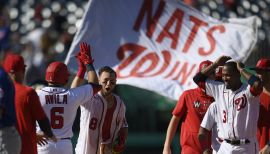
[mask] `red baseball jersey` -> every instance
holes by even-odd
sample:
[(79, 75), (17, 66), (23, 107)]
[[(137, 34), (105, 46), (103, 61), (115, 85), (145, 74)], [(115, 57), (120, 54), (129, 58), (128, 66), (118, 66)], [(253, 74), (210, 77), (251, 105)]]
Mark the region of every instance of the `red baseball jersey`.
[(267, 94), (263, 92), (260, 96), (260, 109), (258, 123), (257, 136), (260, 148), (261, 149), (266, 145), (270, 138), (270, 117), (269, 119), (270, 113), (270, 95)]
[[(181, 129), (180, 139), (180, 143), (182, 148), (182, 153), (202, 154), (202, 149), (201, 147), (197, 136), (201, 122), (209, 106), (214, 100), (213, 98), (207, 95), (199, 88), (194, 88), (196, 89), (187, 90), (181, 95), (177, 104), (172, 114), (175, 116), (179, 117), (182, 122)], [(204, 147), (206, 147), (210, 148), (211, 146), (211, 135), (207, 138), (209, 139)]]
[(42, 108), (38, 97), (37, 94), (34, 89), (31, 88), (21, 84), (15, 82), (15, 103), (17, 122), (17, 128), (20, 135), (21, 136), (22, 144), (21, 154), (37, 154), (36, 132), (36, 120), (40, 120), (45, 118), (46, 117), (45, 113)]

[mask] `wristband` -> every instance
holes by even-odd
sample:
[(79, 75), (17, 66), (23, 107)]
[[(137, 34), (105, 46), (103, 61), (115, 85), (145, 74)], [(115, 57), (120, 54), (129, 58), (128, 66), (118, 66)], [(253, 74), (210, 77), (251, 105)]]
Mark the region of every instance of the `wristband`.
[(247, 83), (248, 81), (248, 84), (252, 86), (258, 79), (255, 75), (250, 75), (252, 76), (248, 79)]
[(85, 65), (87, 70), (88, 71), (95, 71), (94, 66), (91, 64), (87, 64)]

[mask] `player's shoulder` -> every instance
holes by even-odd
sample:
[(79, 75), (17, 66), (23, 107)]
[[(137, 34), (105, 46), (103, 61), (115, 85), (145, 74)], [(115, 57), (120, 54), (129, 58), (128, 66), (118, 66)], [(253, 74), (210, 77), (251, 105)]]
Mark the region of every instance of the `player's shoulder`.
[(20, 90), (22, 91), (20, 92), (28, 93), (32, 93), (36, 91), (33, 89), (33, 88), (23, 84), (20, 84), (16, 83), (15, 86), (17, 88)]
[(118, 103), (120, 103), (125, 106), (125, 104), (123, 100), (120, 96), (113, 93), (113, 94), (116, 99)]
[(188, 89), (183, 92), (182, 95), (196, 95), (202, 92), (203, 91), (199, 88), (195, 88), (191, 89)]
[(194, 93), (195, 89), (186, 89), (188, 90), (183, 91), (182, 95), (188, 95), (189, 94)]
[(217, 104), (218, 103), (214, 102), (210, 104), (208, 108), (212, 108), (210, 109), (214, 108), (217, 108)]

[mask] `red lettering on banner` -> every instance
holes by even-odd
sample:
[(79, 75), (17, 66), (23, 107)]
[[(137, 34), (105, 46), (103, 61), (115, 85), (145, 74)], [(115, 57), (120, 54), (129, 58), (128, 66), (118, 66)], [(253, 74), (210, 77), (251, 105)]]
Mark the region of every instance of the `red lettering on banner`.
[(146, 19), (147, 29), (147, 33), (146, 33), (149, 38), (151, 38), (153, 34), (153, 33), (156, 28), (157, 23), (163, 11), (165, 4), (165, 2), (161, 0), (159, 4), (156, 12), (155, 13), (154, 17), (152, 19), (152, 8), (153, 0), (144, 0), (144, 3), (143, 3), (138, 16), (136, 20), (135, 24), (133, 28), (136, 31), (138, 31), (145, 15), (146, 14), (147, 14)]
[(192, 43), (193, 42), (196, 35), (198, 31), (201, 26), (207, 26), (209, 25), (205, 22), (193, 16), (190, 16), (190, 21), (194, 22), (194, 25), (187, 40), (183, 49), (183, 52), (186, 53), (187, 53)]
[[(184, 12), (182, 10), (176, 9), (171, 17), (167, 23), (164, 28), (159, 35), (156, 41), (160, 43), (161, 43), (164, 38), (167, 37), (171, 39), (172, 40), (171, 47), (171, 48), (176, 49), (178, 41), (181, 28), (183, 18), (184, 14)], [(174, 23), (176, 23), (174, 33), (171, 33), (170, 30)]]
[(184, 84), (188, 78), (191, 74), (196, 65), (197, 64), (193, 64), (191, 69), (188, 71), (187, 66), (190, 65), (186, 62), (185, 62), (182, 67), (181, 69), (175, 78), (172, 79), (174, 80), (178, 80), (181, 76), (182, 78), (181, 77), (182, 81), (181, 79), (180, 84)]
[[(119, 48), (117, 55), (121, 62), (117, 68), (116, 69), (117, 76), (120, 78), (137, 77), (152, 77), (157, 76), (162, 77), (165, 79), (171, 78), (171, 80), (174, 80), (179, 81), (180, 84), (185, 84), (187, 80), (190, 76), (194, 70), (196, 64), (190, 64), (187, 62), (183, 63), (183, 65), (180, 69), (178, 68), (180, 63), (181, 62), (177, 61), (173, 65), (170, 52), (166, 50), (162, 51), (162, 55), (163, 61), (156, 52), (148, 52), (144, 54), (144, 52), (146, 49), (145, 47), (135, 44), (126, 44)], [(132, 69), (131, 67), (128, 75), (122, 75), (121, 73), (125, 68), (130, 67), (131, 63), (134, 63), (132, 64), (133, 66), (135, 61), (135, 65)], [(133, 52), (129, 55), (130, 56), (125, 57), (125, 53), (129, 51)], [(179, 71), (176, 76), (173, 77), (173, 73), (177, 70), (179, 70)], [(168, 70), (168, 69), (170, 65), (173, 66), (172, 70)], [(168, 72), (167, 71), (171, 72), (165, 76), (164, 72)], [(157, 65), (162, 62), (162, 65)], [(190, 69), (187, 68), (191, 65)], [(149, 66), (147, 63), (150, 62)], [(138, 58), (139, 54), (141, 56)]]
[[(157, 25), (164, 10), (166, 2), (161, 0), (158, 5), (156, 10), (153, 14), (153, 0), (144, 0), (141, 7), (140, 11), (133, 27), (134, 31), (139, 31), (140, 28), (144, 19), (146, 19), (146, 35), (151, 39), (154, 33), (157, 29)], [(181, 30), (183, 22), (184, 11), (176, 8), (161, 31), (157, 36), (156, 41), (161, 44), (165, 39), (170, 39), (171, 43), (170, 47), (173, 49), (176, 49), (178, 44)], [(190, 32), (186, 41), (182, 50), (179, 50), (184, 53), (188, 53), (197, 35), (200, 28), (204, 26), (208, 26), (208, 23), (194, 16), (190, 15), (189, 20), (190, 22), (194, 23), (193, 27), (191, 28)], [(209, 42), (209, 46), (210, 46), (209, 50), (205, 50), (204, 47), (200, 46), (197, 51), (200, 56), (205, 56), (209, 55), (213, 53), (216, 47), (216, 41), (214, 37), (213, 38), (213, 33), (217, 31), (221, 34), (225, 32), (225, 27), (221, 25), (217, 25), (219, 26), (208, 27), (207, 34), (207, 39)]]
[(217, 25), (219, 26), (214, 26), (209, 29), (207, 33), (207, 38), (210, 44), (210, 49), (207, 51), (206, 51), (202, 48), (203, 47), (199, 48), (199, 54), (203, 56), (205, 56), (211, 54), (214, 50), (216, 45), (216, 41), (213, 36), (213, 32), (218, 30), (220, 33), (224, 33), (225, 31), (225, 27), (222, 25)]
[[(153, 53), (149, 53), (144, 56), (144, 57), (140, 59), (132, 70), (131, 73), (134, 76), (141, 77), (145, 77), (144, 73), (145, 74), (146, 74), (153, 70), (157, 65), (159, 61), (159, 58), (155, 52), (151, 52)], [(139, 72), (140, 68), (144, 65), (143, 64), (147, 62), (148, 61), (152, 62), (151, 63), (149, 67), (145, 70), (143, 72)]]
[[(120, 74), (120, 70), (124, 69), (126, 67), (146, 49), (146, 48), (137, 44), (128, 43), (130, 44), (125, 44), (120, 47), (117, 52), (117, 55), (118, 59), (122, 61), (119, 65), (116, 71), (118, 77), (121, 78), (125, 78), (130, 76), (131, 75), (123, 76)], [(125, 53), (130, 51), (131, 52), (132, 52), (128, 58), (125, 58)]]
[(173, 68), (168, 75), (165, 76), (165, 78), (168, 78), (173, 75), (173, 74), (176, 70), (178, 67), (180, 63), (181, 62), (177, 61), (174, 66)]
[(169, 65), (171, 60), (171, 56), (169, 52), (170, 51), (165, 51), (167, 50), (163, 51), (162, 50), (162, 54), (164, 58), (164, 59), (162, 68), (157, 72), (153, 74), (149, 75), (149, 77), (152, 76), (156, 76), (162, 73), (166, 70)]

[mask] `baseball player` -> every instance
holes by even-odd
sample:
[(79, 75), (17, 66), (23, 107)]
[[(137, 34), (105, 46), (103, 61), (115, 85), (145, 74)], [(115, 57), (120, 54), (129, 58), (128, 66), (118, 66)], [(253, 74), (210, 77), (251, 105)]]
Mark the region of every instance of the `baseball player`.
[[(218, 111), (217, 106), (218, 108), (216, 101), (209, 106), (200, 126), (199, 133), (198, 135), (199, 141), (203, 143), (206, 139), (208, 136), (210, 132), (211, 134), (211, 145), (212, 149), (208, 149), (204, 150), (207, 151), (211, 152), (212, 150), (212, 154), (216, 154), (220, 147), (222, 140), (217, 136), (221, 136), (220, 132), (218, 129), (218, 125), (219, 125), (221, 121), (220, 120), (219, 114), (217, 114)], [(212, 130), (212, 134), (211, 132)], [(219, 135), (218, 134), (219, 132)]]
[[(270, 150), (269, 142), (270, 138), (270, 117), (269, 119), (270, 113), (270, 67), (270, 59), (267, 59), (263, 58), (258, 61), (255, 68), (251, 68), (251, 69), (256, 71), (258, 77), (262, 80), (263, 86), (263, 91), (261, 95), (260, 96), (260, 110), (258, 123), (257, 136), (259, 144), (261, 151), (260, 150), (261, 153), (265, 152), (265, 153), (269, 154)], [(267, 151), (268, 149), (268, 153)]]
[(12, 81), (2, 67), (0, 67), (0, 153), (13, 154), (19, 154), (21, 150), (21, 140), (18, 132), (15, 127), (16, 123), (15, 101), (15, 89)]
[[(197, 137), (199, 129), (200, 124), (208, 107), (214, 100), (213, 98), (205, 94), (202, 88), (198, 88), (187, 90), (183, 92), (179, 99), (177, 104), (172, 113), (173, 115), (167, 130), (166, 138), (163, 150), (163, 154), (171, 154), (170, 146), (178, 126), (179, 121), (182, 121), (181, 128), (180, 142), (182, 151), (182, 153), (186, 153), (201, 154), (205, 149), (209, 149), (211, 144), (210, 135), (208, 137), (208, 141), (201, 145), (200, 144)], [(208, 61), (203, 61), (199, 67), (199, 71), (212, 64), (212, 62)], [(215, 76), (213, 72), (213, 80)]]
[(67, 66), (61, 62), (52, 62), (48, 67), (46, 71), (46, 81), (48, 82), (48, 86), (41, 89), (37, 91), (42, 106), (46, 114), (49, 118), (53, 132), (57, 138), (59, 142), (55, 143), (49, 141), (45, 146), (38, 146), (38, 153), (43, 154), (73, 154), (71, 139), (72, 135), (73, 137), (72, 127), (76, 114), (77, 110), (79, 106), (92, 98), (94, 94), (98, 92), (101, 87), (97, 83), (97, 78), (93, 64), (93, 60), (91, 56), (90, 47), (85, 43), (80, 43), (80, 53), (78, 58), (85, 66), (87, 70), (89, 76), (93, 77), (88, 79), (89, 84), (76, 88), (69, 89), (63, 88), (68, 81), (69, 74)]
[(55, 137), (52, 132), (49, 120), (44, 112), (42, 108), (37, 94), (34, 89), (23, 84), (25, 69), (26, 65), (24, 64), (24, 60), (22, 56), (15, 54), (8, 54), (5, 58), (3, 64), (4, 69), (9, 75), (12, 80), (13, 80), (15, 88), (15, 105), (17, 121), (17, 128), (22, 140), (22, 145), (21, 154), (37, 154), (37, 146), (36, 141), (37, 143), (36, 130), (36, 121), (40, 125), (45, 135), (54, 141), (56, 141)]
[[(210, 66), (195, 75), (194, 80), (200, 87), (205, 89), (207, 94), (214, 97), (217, 103), (218, 107), (218, 111), (217, 113), (221, 119), (222, 122), (219, 127), (218, 125), (223, 141), (217, 154), (232, 153), (258, 153), (258, 145), (256, 137), (256, 129), (259, 112), (259, 96), (262, 91), (262, 84), (260, 79), (254, 75), (246, 71), (243, 66), (240, 62), (227, 61), (231, 59), (230, 57), (226, 56), (221, 56)], [(222, 71), (222, 78), (224, 83), (206, 79), (208, 78), (206, 77), (212, 72), (219, 66), (224, 64)], [(248, 85), (243, 83), (242, 83), (240, 79), (241, 75), (248, 81)]]
[[(128, 132), (128, 127), (127, 122), (125, 116), (125, 110), (126, 110), (124, 102), (116, 94), (112, 93), (116, 85), (116, 73), (111, 67), (105, 66), (99, 69), (99, 83), (102, 87), (101, 91), (86, 103), (80, 106), (81, 110), (80, 125), (80, 131), (77, 144), (75, 150), (77, 154), (106, 154), (119, 153), (123, 152)], [(77, 74), (76, 80), (73, 80), (72, 87), (76, 87), (83, 82), (83, 75), (79, 76)], [(79, 72), (81, 70), (79, 66)]]

